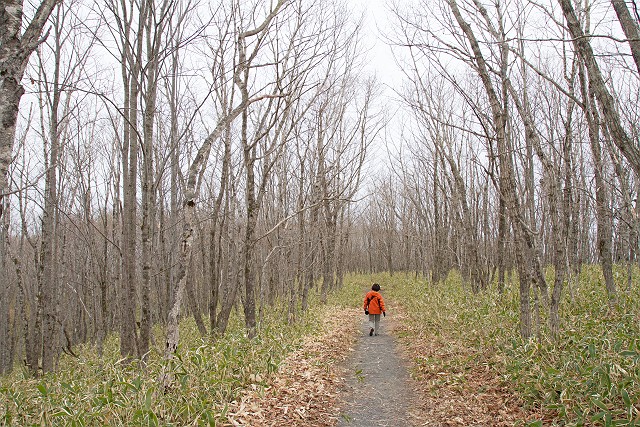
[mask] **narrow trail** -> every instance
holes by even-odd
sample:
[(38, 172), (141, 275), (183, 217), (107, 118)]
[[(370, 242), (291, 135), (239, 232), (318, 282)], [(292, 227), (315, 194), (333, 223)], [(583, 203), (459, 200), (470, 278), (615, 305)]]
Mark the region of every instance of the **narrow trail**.
[(392, 307), (387, 317), (382, 319), (379, 336), (368, 336), (369, 328), (366, 316), (362, 316), (361, 335), (354, 347), (354, 353), (347, 363), (347, 375), (345, 398), (346, 403), (341, 412), (338, 427), (398, 427), (411, 426), (410, 410), (412, 406), (413, 394), (405, 362), (400, 357), (401, 351), (394, 339), (393, 332), (395, 324)]
[[(225, 426), (264, 427), (406, 427), (414, 426), (455, 427), (508, 427), (525, 424), (523, 420), (540, 419), (542, 415), (523, 409), (523, 403), (495, 369), (487, 356), (458, 342), (454, 338), (431, 331), (416, 329), (403, 311), (387, 303), (389, 316), (382, 319), (379, 336), (369, 336), (368, 322), (360, 308), (342, 308), (327, 306), (318, 314), (322, 320), (321, 334), (307, 336), (301, 347), (290, 354), (264, 388), (254, 384), (229, 406)], [(411, 365), (412, 378), (407, 373)], [(414, 360), (422, 363), (410, 364)]]

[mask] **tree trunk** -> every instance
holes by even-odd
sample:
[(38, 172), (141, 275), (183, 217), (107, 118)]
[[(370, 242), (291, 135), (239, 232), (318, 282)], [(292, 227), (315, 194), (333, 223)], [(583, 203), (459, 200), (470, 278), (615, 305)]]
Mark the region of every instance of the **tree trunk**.
[[(329, 291), (333, 290), (335, 286), (335, 267), (336, 229), (335, 219), (333, 217), (333, 213), (327, 211), (331, 209), (325, 206), (325, 211), (324, 235), (321, 243), (322, 253), (322, 271), (321, 300), (323, 304), (327, 303)], [(325, 204), (329, 203), (328, 199)]]
[[(154, 152), (154, 129), (156, 114), (156, 107), (161, 49), (163, 41), (162, 36), (168, 21), (156, 18), (155, 4), (150, 1), (145, 1), (146, 6), (142, 8), (140, 18), (144, 23), (144, 31), (146, 35), (146, 62), (143, 73), (146, 84), (144, 95), (143, 135), (142, 148), (143, 152), (142, 165), (143, 170), (142, 179), (142, 219), (141, 234), (142, 256), (142, 271), (140, 335), (137, 355), (141, 358), (148, 353), (151, 336), (152, 319), (150, 302), (153, 261), (153, 243), (155, 239), (157, 199), (156, 195), (157, 189), (155, 179)], [(167, 13), (168, 2), (163, 0), (157, 13), (163, 18)]]
[(305, 267), (305, 260), (309, 255), (306, 250), (307, 246), (306, 242), (307, 238), (306, 233), (306, 215), (303, 209), (305, 196), (305, 166), (304, 159), (300, 158), (300, 167), (298, 179), (298, 192), (296, 204), (297, 211), (296, 218), (298, 229), (298, 240), (296, 246), (296, 269), (294, 281), (291, 291), (289, 310), (289, 323), (294, 323), (297, 312), (297, 300), (300, 295), (304, 300), (305, 277), (307, 273)]
[[(535, 246), (524, 221), (521, 205), (516, 193), (516, 183), (514, 174), (513, 155), (513, 148), (507, 139), (506, 130), (507, 118), (505, 108), (501, 103), (492, 83), (488, 69), (478, 42), (469, 25), (462, 17), (455, 0), (448, 0), (451, 9), (460, 27), (465, 34), (473, 50), (475, 64), (491, 106), (496, 143), (497, 142), (500, 190), (503, 194), (510, 217), (513, 224), (516, 238), (515, 244), (520, 280), (521, 337), (527, 340), (531, 335), (530, 288), (529, 280), (536, 280), (529, 275), (527, 264), (523, 250), (524, 244), (533, 256), (536, 252)], [(541, 269), (539, 265), (535, 265), (535, 270)]]
[(318, 239), (319, 233), (318, 226), (319, 208), (315, 203), (310, 210), (310, 222), (307, 232), (302, 236), (305, 247), (306, 245), (304, 263), (304, 274), (301, 301), (301, 310), (305, 313), (308, 309), (309, 305), (308, 303), (310, 290), (313, 289), (315, 278), (314, 270), (317, 257), (317, 253), (319, 244)]
[[(52, 11), (58, 0), (47, 0), (40, 2), (36, 9), (32, 20), (28, 23), (23, 22), (23, 0), (7, 0), (0, 3), (0, 24), (2, 31), (0, 35), (0, 218), (2, 217), (5, 204), (4, 196), (8, 193), (9, 187), (7, 174), (13, 158), (13, 148), (20, 101), (24, 91), (21, 81), (23, 77), (31, 54), (41, 42), (41, 33)], [(32, 370), (38, 370), (37, 362), (40, 351), (34, 353), (36, 346), (40, 349), (38, 340), (27, 343), (28, 363), (32, 363)], [(53, 354), (50, 349), (47, 354), (47, 368), (52, 367), (52, 358), (50, 364), (49, 355)], [(39, 331), (41, 320), (35, 319), (36, 332)], [(55, 324), (51, 329), (47, 323), (47, 331), (52, 335), (55, 330)], [(54, 341), (47, 339), (47, 347)], [(40, 303), (44, 302), (39, 298)]]
[(498, 212), (498, 226), (496, 267), (498, 271), (498, 277), (497, 284), (499, 293), (504, 293), (505, 289), (506, 256), (507, 224), (506, 215), (507, 215), (505, 202), (502, 196), (502, 191), (499, 191), (498, 200), (499, 205)]
[(109, 254), (108, 247), (109, 243), (106, 237), (108, 228), (108, 211), (105, 203), (105, 208), (103, 212), (103, 224), (105, 235), (102, 241), (102, 265), (100, 266), (99, 283), (100, 303), (99, 301), (100, 311), (100, 320), (98, 330), (97, 344), (99, 356), (102, 357), (103, 351), (103, 343), (109, 330), (108, 319), (109, 314), (108, 309), (108, 276)]
[(456, 163), (452, 153), (443, 150), (443, 154), (448, 164), (454, 179), (458, 202), (462, 211), (462, 220), (464, 236), (464, 244), (466, 248), (466, 262), (469, 266), (471, 285), (474, 293), (486, 288), (487, 283), (480, 265), (478, 253), (477, 238), (475, 228), (467, 200), (467, 190), (464, 180)]
[(182, 234), (176, 279), (177, 283), (172, 290), (171, 305), (167, 320), (167, 334), (165, 352), (166, 358), (171, 358), (177, 349), (179, 341), (179, 327), (178, 320), (187, 278), (186, 269), (192, 253), (192, 246), (195, 222), (196, 218), (195, 213), (197, 194), (199, 190), (197, 177), (203, 172), (212, 144), (217, 141), (233, 120), (243, 112), (248, 104), (242, 103), (220, 119), (212, 132), (208, 136), (200, 147), (190, 167), (185, 192), (185, 199), (182, 210), (184, 217)]
[(4, 207), (3, 198), (7, 193), (9, 188), (7, 175), (13, 156), (13, 149), (19, 105), (24, 89), (21, 84), (30, 56), (40, 43), (44, 40), (41, 36), (42, 31), (53, 9), (60, 0), (41, 0), (30, 23), (23, 22), (23, 0), (5, 0), (0, 3), (0, 26), (3, 30), (0, 34), (0, 218)]
[(623, 154), (635, 172), (636, 177), (640, 177), (640, 150), (624, 129), (613, 97), (607, 87), (597, 62), (588, 36), (582, 28), (573, 8), (570, 0), (558, 0), (566, 20), (568, 29), (576, 49), (582, 58), (586, 67), (589, 84), (589, 92), (593, 92), (600, 105), (602, 115), (611, 133), (614, 142)]
[(221, 179), (218, 194), (214, 203), (213, 216), (210, 235), (210, 249), (211, 271), (209, 312), (210, 320), (210, 329), (212, 333), (216, 329), (217, 315), (217, 311), (221, 282), (221, 272), (220, 272), (222, 256), (222, 229), (226, 220), (221, 215), (223, 202), (228, 201), (227, 188), (229, 184), (231, 165), (231, 131), (229, 127), (225, 130), (224, 141), (224, 155), (221, 174)]
[(632, 17), (629, 11), (625, 0), (611, 0), (611, 3), (615, 11), (621, 26), (627, 39), (638, 73), (640, 75), (640, 30), (638, 22)]
[[(12, 367), (10, 362), (11, 358), (10, 349), (10, 321), (9, 313), (10, 301), (9, 299), (11, 294), (10, 281), (5, 273), (0, 280), (0, 319), (4, 320), (0, 324), (0, 375), (3, 375), (11, 371)], [(9, 215), (7, 214), (4, 218), (0, 218), (0, 271), (8, 272), (7, 260), (9, 259), (10, 243), (8, 235), (9, 231), (8, 222), (1, 221)], [(17, 315), (17, 310), (14, 310), (14, 324), (16, 323)], [(6, 201), (1, 201), (0, 203), (4, 203)]]
[(441, 211), (442, 201), (440, 197), (439, 169), (440, 161), (438, 154), (440, 150), (436, 150), (433, 161), (432, 186), (432, 196), (434, 229), (433, 244), (433, 255), (432, 280), (434, 284), (438, 284), (446, 278), (443, 272), (444, 268), (444, 261), (445, 245), (443, 237), (443, 226), (441, 225), (443, 221)]
[(186, 288), (187, 297), (188, 305), (193, 316), (198, 330), (201, 337), (207, 337), (207, 331), (203, 321), (201, 311), (198, 303), (198, 299), (195, 292), (196, 280), (194, 280), (194, 269), (192, 265), (188, 270), (190, 277), (187, 281)]
[[(42, 368), (44, 373), (53, 371), (57, 354), (57, 323), (61, 321), (56, 316), (60, 291), (59, 290), (57, 250), (58, 189), (57, 182), (59, 170), (60, 145), (59, 112), (61, 97), (60, 70), (61, 54), (60, 18), (58, 14), (55, 18), (53, 49), (54, 65), (52, 81), (52, 92), (46, 100), (49, 107), (49, 121), (48, 136), (49, 148), (48, 153), (45, 141), (45, 186), (42, 224), (41, 273), (39, 284), (43, 300)], [(41, 97), (41, 110), (44, 111), (43, 101)]]
[[(226, 275), (225, 280), (222, 281), (220, 309), (216, 318), (216, 328), (213, 337), (224, 334), (227, 328), (229, 317), (237, 298), (237, 292), (239, 288), (238, 277), (239, 277), (237, 257), (236, 256), (237, 251), (234, 244), (235, 241), (228, 223), (227, 222), (220, 232), (226, 234), (226, 238), (227, 246), (226, 250), (227, 254), (227, 261), (225, 264)], [(226, 201), (227, 206), (225, 210), (229, 211), (228, 207), (229, 201), (227, 196)]]
[(134, 33), (131, 24), (133, 17), (125, 17), (129, 21), (123, 22), (123, 17), (116, 17), (122, 23), (121, 34), (123, 47), (121, 61), (121, 69), (124, 86), (124, 113), (123, 148), (122, 156), (123, 166), (122, 247), (122, 276), (120, 298), (120, 352), (122, 357), (127, 359), (140, 356), (140, 345), (137, 332), (136, 314), (137, 302), (136, 254), (137, 242), (137, 190), (139, 141), (138, 140), (138, 97), (140, 93), (140, 79), (142, 64), (142, 58), (143, 28), (145, 21), (147, 2), (143, 2), (139, 5), (138, 26)]
[[(255, 285), (256, 277), (254, 264), (255, 236), (255, 230), (257, 222), (258, 207), (256, 201), (255, 186), (254, 163), (256, 156), (249, 150), (245, 149), (245, 160), (246, 176), (245, 199), (247, 212), (245, 233), (243, 245), (243, 258), (242, 263), (243, 267), (244, 297), (244, 304), (245, 324), (248, 336), (252, 339), (256, 334), (256, 316)], [(243, 137), (246, 137), (246, 112), (243, 116)]]
[(612, 231), (611, 214), (608, 204), (608, 189), (604, 174), (604, 162), (602, 158), (602, 149), (600, 143), (599, 115), (595, 105), (594, 93), (591, 79), (587, 80), (583, 64), (581, 62), (578, 73), (581, 86), (583, 108), (589, 131), (589, 140), (594, 163), (594, 174), (596, 198), (597, 242), (598, 255), (601, 263), (606, 288), (610, 304), (615, 304), (617, 300), (617, 291), (613, 276), (613, 264), (611, 246)]

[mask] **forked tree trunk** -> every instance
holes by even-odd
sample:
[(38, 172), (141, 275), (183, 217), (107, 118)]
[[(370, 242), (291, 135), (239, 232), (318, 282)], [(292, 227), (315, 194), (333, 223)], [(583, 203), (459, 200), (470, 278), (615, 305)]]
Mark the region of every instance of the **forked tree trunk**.
[[(172, 292), (172, 304), (168, 315), (165, 357), (172, 358), (177, 349), (179, 342), (179, 315), (186, 284), (188, 263), (191, 258), (196, 216), (196, 205), (199, 189), (199, 177), (204, 171), (213, 143), (218, 141), (234, 120), (240, 115), (246, 113), (246, 109), (251, 103), (259, 101), (265, 97), (249, 99), (246, 78), (247, 68), (250, 64), (246, 61), (244, 40), (259, 34), (266, 30), (270, 23), (284, 4), (284, 0), (280, 0), (275, 6), (260, 26), (255, 29), (241, 33), (237, 45), (240, 53), (237, 67), (234, 73), (234, 83), (239, 86), (243, 93), (241, 103), (220, 117), (216, 126), (203, 142), (189, 168), (182, 210), (184, 217), (182, 234), (176, 279), (177, 283)], [(169, 375), (164, 375), (163, 381), (166, 385), (169, 380)]]
[(212, 144), (217, 141), (233, 120), (243, 112), (247, 104), (241, 104), (229, 112), (227, 116), (221, 118), (212, 133), (208, 136), (200, 147), (190, 167), (185, 193), (185, 199), (182, 210), (184, 216), (179, 258), (178, 259), (178, 270), (176, 276), (176, 285), (172, 291), (171, 305), (167, 320), (167, 334), (165, 350), (165, 357), (172, 358), (179, 344), (179, 316), (187, 280), (187, 267), (192, 255), (192, 247), (194, 231), (196, 224), (196, 214), (195, 216), (198, 177), (208, 157)]

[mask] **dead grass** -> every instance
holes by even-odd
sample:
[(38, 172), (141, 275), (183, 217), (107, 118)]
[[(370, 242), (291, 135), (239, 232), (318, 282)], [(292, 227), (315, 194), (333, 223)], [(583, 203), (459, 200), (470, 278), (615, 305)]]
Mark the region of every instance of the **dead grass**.
[(481, 353), (474, 349), (465, 346), (445, 335), (430, 335), (398, 317), (407, 317), (400, 311), (396, 315), (398, 321), (397, 334), (404, 350), (404, 356), (410, 361), (412, 382), (417, 395), (417, 407), (412, 410), (414, 421), (420, 426), (504, 426), (525, 425), (524, 420), (536, 418), (536, 414), (525, 410), (523, 402), (517, 398), (509, 384), (502, 380), (499, 372), (494, 368), (491, 354)]
[(344, 361), (349, 355), (356, 336), (357, 322), (361, 316), (360, 310), (325, 307), (322, 314), (323, 321), (321, 330), (316, 334), (307, 337), (302, 347), (286, 358), (275, 375), (267, 381), (268, 387), (253, 386), (251, 390), (246, 391), (239, 400), (232, 402), (228, 416), (231, 426), (333, 426), (337, 423), (340, 401), (339, 394), (345, 382)]
[[(540, 414), (532, 410), (525, 410), (523, 402), (516, 397), (511, 385), (502, 379), (493, 355), (466, 346), (453, 337), (448, 337), (445, 330), (433, 335), (411, 321), (398, 305), (388, 301), (393, 307), (394, 331), (403, 349), (402, 357), (408, 362), (415, 399), (411, 404), (410, 415), (416, 426), (508, 426), (526, 425), (524, 420), (540, 418)], [(307, 337), (302, 347), (287, 357), (277, 373), (267, 380), (267, 387), (254, 386), (231, 404), (228, 418), (232, 426), (335, 426), (344, 396), (339, 395), (345, 384), (345, 361), (351, 354), (359, 332), (360, 310), (325, 307), (322, 329), (317, 334)]]

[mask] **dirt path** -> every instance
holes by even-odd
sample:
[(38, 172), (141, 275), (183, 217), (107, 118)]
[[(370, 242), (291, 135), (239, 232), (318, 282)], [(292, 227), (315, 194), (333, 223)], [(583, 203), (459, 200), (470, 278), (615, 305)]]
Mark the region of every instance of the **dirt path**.
[[(389, 315), (381, 321), (380, 335), (369, 337), (367, 320), (360, 308), (342, 308), (327, 306), (318, 314), (323, 323), (318, 334), (307, 336), (299, 349), (293, 352), (281, 364), (277, 373), (268, 379), (267, 385), (253, 384), (237, 399), (230, 404), (224, 425), (250, 427), (398, 427), (421, 426), (448, 427), (507, 427), (524, 424), (524, 420), (541, 419), (542, 415), (524, 409), (511, 384), (505, 383), (502, 374), (496, 370), (491, 354), (486, 354), (486, 350), (468, 347), (441, 330), (436, 331), (411, 323), (401, 308), (390, 305)], [(412, 379), (408, 375), (409, 360), (414, 362), (411, 367)]]
[(381, 320), (381, 329), (378, 336), (368, 336), (369, 328), (367, 318), (362, 314), (361, 335), (354, 347), (355, 351), (347, 364), (347, 373), (346, 390), (343, 399), (346, 403), (342, 410), (338, 424), (339, 427), (387, 427), (410, 426), (410, 413), (413, 396), (409, 377), (405, 363), (400, 357), (402, 353), (393, 336), (393, 330), (396, 322), (391, 315)]

